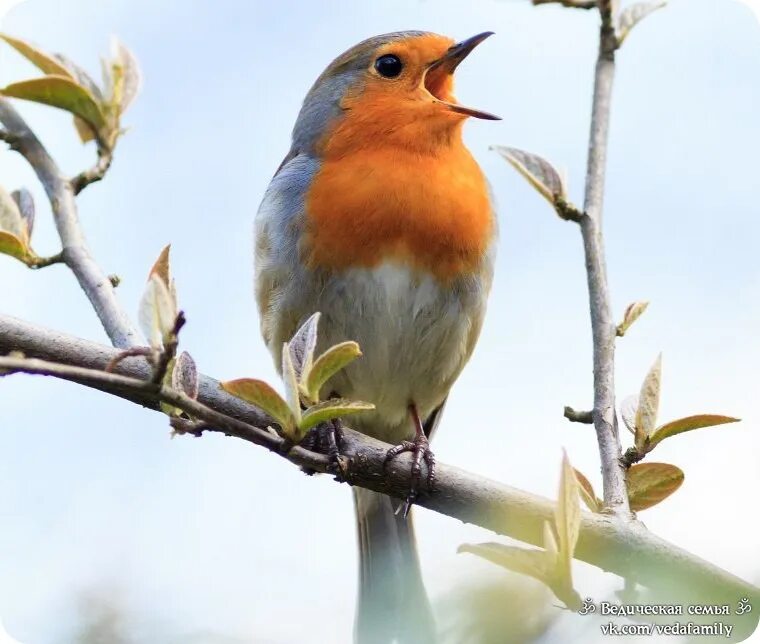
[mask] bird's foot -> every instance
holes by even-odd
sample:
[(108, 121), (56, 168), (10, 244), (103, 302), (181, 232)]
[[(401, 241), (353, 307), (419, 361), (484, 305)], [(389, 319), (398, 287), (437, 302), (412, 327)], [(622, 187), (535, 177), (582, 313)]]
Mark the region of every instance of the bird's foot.
[[(312, 451), (327, 455), (329, 460), (328, 472), (332, 473), (336, 473), (340, 472), (339, 465), (340, 446), (343, 439), (343, 427), (340, 419), (334, 419), (319, 424), (311, 430), (309, 432), (301, 443), (302, 447)], [(307, 474), (313, 474), (314, 471), (304, 469)]]
[(435, 475), (435, 456), (431, 450), (428, 438), (421, 432), (417, 432), (413, 441), (404, 441), (388, 450), (384, 463), (385, 468), (396, 456), (409, 451), (412, 455), (411, 478), (410, 489), (402, 509), (403, 517), (407, 516), (411, 507), (418, 496), (422, 472), (421, 465), (424, 460), (427, 467), (426, 487), (429, 492), (434, 491)]

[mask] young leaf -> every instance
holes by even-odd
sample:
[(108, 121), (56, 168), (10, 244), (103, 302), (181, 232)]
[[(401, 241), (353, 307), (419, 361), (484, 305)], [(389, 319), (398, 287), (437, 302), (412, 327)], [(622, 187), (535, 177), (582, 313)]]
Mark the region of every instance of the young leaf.
[(90, 125), (78, 116), (74, 116), (73, 120), (75, 128), (80, 139), (80, 142), (84, 144), (97, 139), (97, 134)]
[(333, 375), (344, 368), (354, 360), (362, 355), (359, 345), (351, 340), (331, 347), (317, 358), (307, 376), (306, 389), (311, 400), (318, 400), (320, 389)]
[(149, 279), (155, 275), (161, 279), (168, 288), (170, 285), (170, 256), (171, 244), (168, 244), (163, 248), (154, 264), (151, 268), (149, 274)]
[(641, 452), (645, 451), (646, 440), (655, 428), (659, 407), (661, 380), (661, 353), (648, 373), (642, 385), (639, 397), (639, 403), (635, 420), (635, 442), (637, 449)]
[(626, 7), (620, 14), (618, 30), (618, 40), (621, 45), (634, 27), (642, 20), (650, 14), (655, 11), (666, 6), (667, 2), (663, 0), (652, 2), (642, 2)]
[(5, 254), (25, 262), (30, 252), (28, 244), (28, 230), (18, 206), (13, 197), (0, 187), (0, 254)]
[(102, 104), (103, 98), (101, 90), (89, 74), (84, 69), (62, 54), (58, 53), (53, 53), (53, 58), (64, 67), (70, 77), (71, 77), (80, 85), (89, 91), (98, 102)]
[(159, 351), (170, 337), (177, 319), (178, 311), (174, 300), (164, 282), (158, 276), (154, 275), (149, 279), (140, 303), (138, 318), (141, 327), (152, 348)]
[(517, 573), (527, 575), (548, 584), (551, 572), (547, 564), (551, 561), (544, 550), (531, 550), (514, 546), (508, 546), (493, 542), (477, 544), (463, 544), (458, 547), (457, 552), (473, 554)]
[(550, 569), (556, 569), (557, 565), (557, 560), (559, 552), (559, 546), (555, 535), (554, 530), (549, 522), (545, 520), (543, 527), (543, 545), (549, 560), (546, 565)]
[(25, 247), (28, 240), (27, 233), (27, 228), (16, 200), (0, 186), (0, 230), (18, 238)]
[[(490, 542), (479, 544), (463, 544), (457, 549), (458, 554), (464, 552), (474, 554), (514, 572), (530, 576), (546, 584), (560, 600), (573, 610), (579, 608), (582, 604), (580, 597), (571, 585), (567, 585), (564, 580), (558, 578), (554, 567), (554, 557), (550, 551), (532, 550)], [(544, 536), (547, 534), (545, 529)]]
[(737, 418), (719, 415), (712, 415), (702, 414), (678, 419), (662, 425), (656, 428), (651, 435), (648, 445), (648, 452), (660, 442), (665, 439), (678, 434), (696, 429), (709, 427), (741, 421)]
[(303, 434), (313, 427), (323, 422), (337, 418), (365, 411), (370, 411), (376, 409), (373, 404), (357, 401), (352, 401), (341, 399), (331, 399), (308, 408), (303, 413), (299, 428)]
[(13, 83), (0, 90), (0, 94), (7, 96), (45, 104), (62, 109), (78, 116), (91, 126), (94, 130), (98, 131), (105, 125), (105, 117), (100, 107), (91, 93), (67, 76), (50, 75), (40, 78)]
[(578, 469), (574, 469), (575, 474), (579, 487), (579, 491), (580, 497), (591, 511), (597, 513), (601, 511), (603, 507), (603, 503), (596, 495), (592, 485), (588, 479)]
[(291, 357), (299, 382), (304, 383), (310, 372), (314, 358), (314, 354), (318, 336), (318, 325), (321, 314), (317, 311), (307, 319), (291, 338), (289, 342), (289, 346), (291, 353)]
[(632, 465), (627, 472), (628, 495), (631, 508), (634, 511), (644, 510), (659, 503), (669, 496), (679, 488), (684, 481), (684, 474), (681, 469), (673, 465), (662, 463), (642, 463)]
[(537, 155), (518, 149), (501, 146), (491, 146), (504, 158), (546, 199), (553, 205), (557, 197), (566, 197), (566, 189), (560, 173), (548, 161)]
[(559, 489), (558, 501), (555, 512), (555, 523), (559, 539), (559, 572), (562, 578), (568, 581), (571, 580), (571, 563), (578, 537), (581, 517), (580, 512), (578, 481), (574, 470), (570, 464), (567, 455), (563, 451), (562, 470)]
[(29, 254), (29, 251), (26, 245), (17, 237), (5, 231), (0, 231), (0, 254), (5, 254), (25, 262)]
[(26, 230), (26, 236), (27, 240), (31, 238), (34, 226), (35, 214), (35, 206), (33, 197), (30, 191), (24, 188), (12, 192), (11, 196), (16, 204), (23, 223)]
[(626, 427), (632, 434), (636, 435), (636, 416), (639, 405), (639, 395), (629, 395), (621, 403), (620, 411), (622, 419)]
[(301, 414), (300, 395), (298, 383), (288, 343), (283, 343), (282, 356), (282, 376), (286, 392), (286, 400), (295, 419), (295, 425), (300, 427), (301, 421)]
[(258, 407), (270, 416), (279, 424), (286, 436), (291, 436), (296, 425), (296, 421), (287, 402), (267, 383), (256, 379), (244, 378), (220, 383), (221, 387), (229, 393)]
[(72, 77), (68, 69), (52, 55), (48, 54), (29, 43), (20, 39), (4, 34), (0, 34), (0, 38), (10, 45), (39, 69), (46, 74), (65, 76)]
[(618, 337), (623, 337), (632, 324), (644, 313), (650, 302), (634, 302), (627, 307), (625, 311), (623, 320), (617, 327), (616, 333)]
[(114, 99), (118, 98), (118, 113), (124, 113), (140, 91), (142, 81), (138, 62), (132, 52), (122, 43), (118, 39), (114, 38), (112, 42), (112, 54), (114, 62), (119, 66), (121, 78), (120, 83), (120, 97), (113, 96)]
[(182, 392), (189, 397), (196, 400), (199, 392), (198, 374), (195, 363), (189, 353), (183, 351), (177, 358), (172, 372), (171, 383), (172, 388)]

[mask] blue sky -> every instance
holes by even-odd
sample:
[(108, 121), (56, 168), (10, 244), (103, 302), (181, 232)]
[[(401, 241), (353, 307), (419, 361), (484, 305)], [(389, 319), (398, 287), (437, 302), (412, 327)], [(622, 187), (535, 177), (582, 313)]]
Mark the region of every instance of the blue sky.
[[(567, 171), (572, 198), (581, 202), (597, 25), (593, 14), (506, 0), (251, 2), (27, 0), (5, 18), (1, 29), (65, 53), (95, 73), (111, 34), (117, 34), (141, 60), (145, 88), (124, 120), (129, 127), (106, 181), (88, 189), (80, 199), (81, 218), (94, 253), (106, 272), (122, 276), (119, 296), (135, 315), (147, 270), (164, 244), (171, 242), (180, 303), (190, 318), (182, 339), (203, 372), (219, 377), (277, 377), (259, 335), (252, 293), (252, 220), (264, 189), (285, 153), (301, 100), (315, 78), (335, 55), (367, 36), (399, 29), (428, 29), (460, 39), (485, 30), (497, 32), (458, 71), (457, 94), (464, 103), (500, 114), (504, 121), (468, 123), (465, 138), (491, 181), (498, 201), (501, 241), (489, 313), (474, 357), (455, 387), (434, 447), (439, 459), (544, 495), (554, 496), (562, 449), (601, 488), (595, 439), (589, 428), (564, 422), (562, 407), (591, 405), (591, 347), (580, 236), (575, 226), (558, 220), (543, 201), (488, 146), (497, 143), (536, 151)], [(350, 491), (324, 478), (311, 479), (262, 450), (222, 437), (170, 439), (165, 417), (69, 384), (19, 377), (0, 382), (0, 614), (10, 634), (25, 644), (62, 643), (78, 617), (80, 593), (113, 591), (139, 624), (139, 641), (163, 641), (163, 633), (197, 634), (222, 631), (242, 642), (346, 642), (353, 611), (356, 563)], [(760, 413), (757, 409), (760, 313), (760, 208), (756, 197), (760, 94), (760, 26), (746, 6), (729, 0), (675, 0), (636, 29), (621, 50), (615, 88), (605, 223), (611, 289), (617, 313), (633, 300), (651, 300), (650, 309), (618, 346), (618, 397), (634, 392), (659, 351), (664, 353), (662, 420), (706, 411), (741, 416), (744, 423), (687, 434), (659, 447), (654, 460), (676, 463), (687, 472), (681, 491), (641, 517), (654, 532), (747, 579), (760, 578), (758, 515), (752, 508), (759, 483)], [(106, 337), (71, 275), (60, 266), (36, 273), (0, 257), (1, 311), (99, 341)], [(425, 571), (434, 599), (476, 575), (497, 574), (489, 566), (454, 552), (461, 542), (491, 539), (487, 532), (419, 511), (418, 532)], [(45, 107), (18, 106), (64, 168), (73, 173), (91, 163), (93, 150), (79, 144), (66, 116)], [(37, 194), (40, 211), (33, 244), (41, 255), (59, 250), (51, 221), (31, 172), (13, 154), (0, 151), (0, 183), (9, 190), (24, 184)], [(578, 564), (580, 592), (600, 597), (615, 586), (614, 578)], [(8, 48), (0, 50), (0, 84), (30, 76), (34, 71)]]

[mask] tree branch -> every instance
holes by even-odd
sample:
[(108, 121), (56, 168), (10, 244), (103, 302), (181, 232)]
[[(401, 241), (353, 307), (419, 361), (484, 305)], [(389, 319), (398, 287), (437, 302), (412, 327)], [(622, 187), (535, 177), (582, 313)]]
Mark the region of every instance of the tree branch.
[(62, 173), (43, 145), (18, 113), (6, 99), (0, 98), (0, 121), (6, 128), (1, 138), (7, 142), (27, 160), (34, 170), (43, 186), (50, 202), (61, 243), (64, 263), (72, 270), (95, 310), (114, 347), (125, 348), (139, 344), (141, 338), (116, 298), (112, 284), (91, 256), (79, 223), (77, 208), (71, 183)]
[(568, 406), (564, 406), (564, 417), (570, 421), (573, 422), (585, 424), (594, 424), (593, 416), (593, 412), (589, 411), (578, 411)]
[[(160, 399), (204, 421), (198, 428), (221, 432), (267, 448), (298, 465), (319, 472), (328, 472), (329, 460), (326, 456), (288, 445), (281, 437), (264, 428), (273, 422), (259, 410), (224, 392), (215, 380), (201, 375), (198, 401), (150, 382), (151, 370), (145, 360), (138, 358), (125, 359), (116, 366), (118, 374), (101, 371), (119, 352), (115, 349), (35, 326), (0, 314), (0, 353), (16, 350), (38, 360), (0, 357), (0, 368), (52, 375), (101, 390), (156, 410)], [(636, 523), (623, 523), (605, 515), (583, 513), (576, 558), (637, 582), (664, 595), (670, 601), (706, 603), (710, 601), (735, 604), (742, 596), (760, 603), (760, 590), (725, 571), (655, 536)], [(465, 522), (471, 523), (537, 546), (543, 544), (543, 524), (553, 516), (554, 504), (546, 499), (469, 473), (449, 465), (438, 464), (436, 493), (419, 496), (419, 505)], [(410, 486), (410, 465), (407, 454), (393, 461), (385, 471), (384, 466), (388, 445), (345, 427), (341, 453), (341, 478), (349, 483), (404, 499)], [(742, 617), (741, 631), (751, 632), (757, 622), (758, 610)]]
[(110, 167), (113, 160), (113, 149), (98, 144), (98, 149), (97, 154), (98, 156), (96, 164), (91, 168), (84, 171), (72, 178), (70, 182), (74, 195), (78, 195), (85, 188), (92, 183), (102, 180)]
[(585, 216), (581, 218), (580, 224), (583, 241), (587, 274), (593, 343), (594, 397), (593, 419), (596, 431), (602, 467), (605, 506), (615, 515), (627, 519), (631, 516), (628, 500), (615, 405), (614, 356), (615, 351), (616, 327), (612, 316), (602, 232), (602, 217), (612, 90), (615, 67), (615, 52), (618, 45), (613, 26), (611, 0), (600, 0), (601, 23), (598, 58), (596, 63), (584, 205)]

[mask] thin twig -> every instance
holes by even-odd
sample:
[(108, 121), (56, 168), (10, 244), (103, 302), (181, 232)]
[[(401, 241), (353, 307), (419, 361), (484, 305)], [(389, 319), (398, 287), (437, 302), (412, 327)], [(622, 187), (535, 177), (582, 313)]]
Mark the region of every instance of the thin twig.
[(79, 223), (77, 208), (71, 183), (62, 173), (43, 145), (18, 113), (6, 99), (0, 98), (0, 121), (5, 127), (3, 139), (24, 157), (32, 167), (44, 187), (51, 204), (62, 247), (63, 258), (66, 264), (74, 273), (80, 285), (88, 297), (113, 345), (122, 349), (140, 344), (140, 337), (115, 296), (112, 284), (91, 256)]
[(107, 146), (98, 145), (98, 156), (96, 164), (91, 168), (84, 171), (72, 178), (70, 182), (74, 195), (77, 195), (89, 185), (95, 182), (102, 180), (110, 167), (113, 160), (113, 150)]
[(63, 252), (60, 252), (54, 255), (46, 257), (34, 257), (27, 262), (30, 268), (39, 269), (55, 264), (61, 263), (65, 263)]
[[(228, 395), (211, 379), (203, 376), (199, 399), (195, 400), (170, 388), (155, 385), (148, 380), (151, 372), (143, 360), (131, 360), (120, 363), (118, 375), (72, 364), (59, 364), (37, 359), (6, 357), (0, 359), (0, 369), (54, 376), (99, 389), (140, 404), (156, 408), (158, 400), (181, 409), (195, 420), (174, 428), (191, 432), (218, 431), (264, 447), (297, 465), (318, 472), (329, 472), (330, 458), (298, 446), (290, 448), (283, 438), (265, 429), (268, 420), (260, 411)], [(634, 522), (623, 523), (599, 514), (583, 513), (576, 558), (633, 580), (666, 596), (669, 602), (734, 603), (743, 596), (760, 602), (760, 590), (713, 565), (660, 539)], [(544, 523), (553, 517), (554, 504), (546, 499), (463, 471), (451, 466), (439, 464), (435, 494), (419, 496), (419, 505), (465, 522), (469, 522), (534, 545), (542, 545)], [(409, 457), (405, 456), (384, 469), (388, 445), (344, 427), (340, 463), (341, 481), (404, 499), (410, 483)], [(5, 316), (0, 316), (0, 351), (7, 350), (10, 342), (27, 355), (43, 353), (75, 360), (84, 364), (104, 364), (118, 352), (112, 349), (55, 332), (49, 332)], [(757, 622), (757, 611), (737, 619), (737, 630), (751, 632)]]
[(565, 405), (564, 410), (564, 417), (570, 421), (573, 422), (585, 424), (592, 424), (594, 423), (592, 411), (577, 411), (571, 407)]
[(625, 519), (631, 516), (625, 482), (625, 470), (621, 462), (621, 450), (615, 406), (614, 360), (616, 327), (612, 317), (602, 230), (602, 217), (612, 88), (615, 68), (615, 53), (617, 42), (612, 25), (611, 0), (600, 0), (600, 11), (602, 18), (599, 41), (599, 52), (596, 64), (585, 193), (584, 216), (580, 221), (586, 264), (593, 341), (594, 395), (593, 419), (597, 435), (602, 468), (605, 507), (612, 513)]
[(163, 382), (165, 376), (170, 362), (175, 358), (178, 346), (179, 338), (179, 333), (186, 323), (186, 319), (183, 311), (179, 311), (175, 320), (174, 326), (170, 335), (170, 339), (158, 355), (151, 380), (155, 384)]

